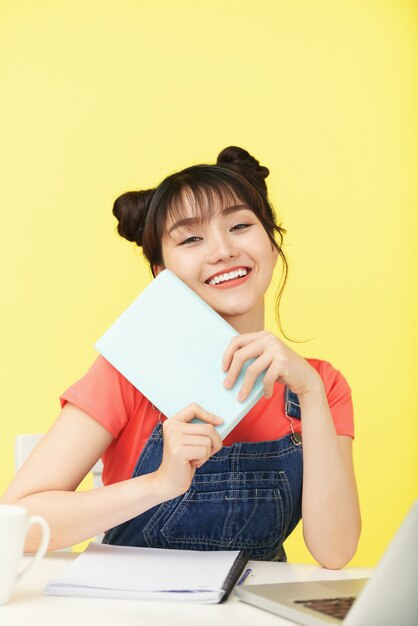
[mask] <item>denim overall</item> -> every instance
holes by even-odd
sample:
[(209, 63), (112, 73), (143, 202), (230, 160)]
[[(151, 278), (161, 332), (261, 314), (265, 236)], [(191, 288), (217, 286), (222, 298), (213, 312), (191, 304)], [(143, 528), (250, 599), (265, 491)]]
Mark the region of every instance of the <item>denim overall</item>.
[[(300, 419), (300, 408), (297, 396), (286, 387), (285, 392), (285, 413), (290, 420), (292, 433), (278, 440), (259, 442), (239, 442), (224, 447), (196, 471), (191, 486), (185, 494), (156, 506), (138, 516), (107, 531), (102, 543), (160, 548), (206, 550), (246, 550), (250, 559), (286, 561), (283, 542), (301, 519), (302, 475), (302, 450), (300, 435), (293, 433), (292, 418)], [(132, 477), (143, 475), (157, 470), (161, 463), (163, 448), (162, 425), (158, 422), (138, 459)]]

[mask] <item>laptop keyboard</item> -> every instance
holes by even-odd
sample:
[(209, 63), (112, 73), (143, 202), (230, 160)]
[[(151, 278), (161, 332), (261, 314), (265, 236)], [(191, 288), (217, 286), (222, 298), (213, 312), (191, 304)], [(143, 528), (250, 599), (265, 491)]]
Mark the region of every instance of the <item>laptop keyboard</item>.
[(344, 619), (356, 598), (354, 597), (341, 597), (337, 598), (320, 599), (304, 600), (295, 600), (295, 604), (301, 604), (306, 607), (333, 617), (340, 619)]

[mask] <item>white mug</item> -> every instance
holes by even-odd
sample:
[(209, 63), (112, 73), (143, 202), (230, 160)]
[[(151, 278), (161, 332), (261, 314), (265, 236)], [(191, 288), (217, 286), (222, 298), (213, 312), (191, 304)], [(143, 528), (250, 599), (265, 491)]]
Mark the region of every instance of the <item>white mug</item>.
[[(0, 605), (4, 604), (8, 601), (15, 583), (19, 579), (29, 571), (45, 554), (49, 544), (49, 528), (45, 519), (37, 515), (29, 516), (25, 508), (13, 505), (0, 505)], [(24, 550), (24, 545), (26, 536), (29, 529), (33, 524), (39, 524), (42, 529), (42, 539), (39, 548), (23, 570), (19, 572), (19, 570)]]

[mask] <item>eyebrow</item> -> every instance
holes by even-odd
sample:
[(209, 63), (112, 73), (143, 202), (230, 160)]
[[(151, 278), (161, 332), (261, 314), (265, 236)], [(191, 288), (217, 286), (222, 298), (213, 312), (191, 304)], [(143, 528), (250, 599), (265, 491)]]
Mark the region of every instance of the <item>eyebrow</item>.
[[(195, 217), (187, 217), (179, 220), (172, 225), (168, 231), (169, 236), (174, 230), (182, 227), (193, 226), (202, 222), (201, 218)], [(249, 206), (245, 204), (238, 204), (240, 205), (235, 205), (224, 208), (220, 212), (223, 216), (227, 216), (236, 212), (243, 209), (251, 210)]]

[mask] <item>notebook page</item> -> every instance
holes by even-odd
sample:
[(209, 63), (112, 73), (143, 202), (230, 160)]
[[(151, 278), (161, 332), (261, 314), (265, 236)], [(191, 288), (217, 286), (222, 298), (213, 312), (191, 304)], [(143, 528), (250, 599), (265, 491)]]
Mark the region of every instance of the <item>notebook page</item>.
[(60, 576), (48, 583), (46, 590), (55, 585), (80, 587), (134, 592), (219, 591), (239, 552), (235, 551), (217, 551), (211, 552), (172, 550), (119, 546), (91, 543), (86, 550), (69, 565)]

